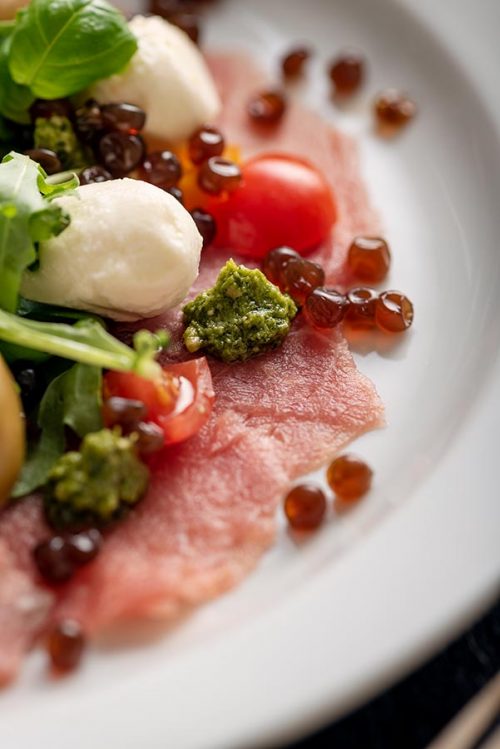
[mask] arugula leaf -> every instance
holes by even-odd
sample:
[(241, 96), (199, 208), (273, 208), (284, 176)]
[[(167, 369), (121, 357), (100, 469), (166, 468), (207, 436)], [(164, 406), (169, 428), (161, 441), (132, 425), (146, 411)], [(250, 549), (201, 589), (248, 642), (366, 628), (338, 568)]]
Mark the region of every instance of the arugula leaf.
[(69, 323), (78, 321), (91, 319), (101, 323), (105, 327), (103, 319), (98, 316), (88, 312), (43, 303), (29, 300), (21, 296), (18, 303), (16, 314), (23, 317), (44, 322), (62, 322)]
[(136, 39), (130, 31), (123, 15), (104, 0), (34, 0), (18, 17), (13, 34), (9, 55), (9, 67), (13, 80), (18, 84), (28, 86), (36, 97), (47, 99), (62, 98), (78, 93), (97, 80), (108, 77), (124, 68), (137, 49)]
[(74, 326), (60, 323), (41, 322), (20, 317), (0, 310), (0, 340), (9, 343), (99, 367), (121, 371), (132, 371), (145, 377), (153, 379), (161, 373), (161, 367), (154, 361), (156, 354), (168, 344), (168, 334), (164, 331), (154, 334), (145, 330), (137, 332), (134, 337), (134, 349), (130, 348), (108, 333), (97, 320), (87, 319), (79, 321)]
[(77, 186), (79, 180), (75, 177), (60, 185), (49, 185), (46, 181), (46, 174), (40, 166), (26, 156), (12, 152), (5, 157), (0, 165), (0, 276), (2, 280), (0, 287), (0, 307), (12, 312), (16, 310), (22, 274), (36, 259), (36, 242), (46, 240), (64, 230), (70, 221), (60, 207), (50, 202), (53, 197), (73, 189)]
[(97, 431), (102, 428), (101, 406), (102, 402), (102, 373), (100, 368), (77, 364), (54, 379), (48, 386), (40, 405), (37, 423), (41, 430), (41, 435), (38, 442), (29, 453), (13, 492), (14, 498), (26, 495), (45, 483), (49, 471), (65, 450), (65, 426), (69, 427), (81, 438), (91, 432)]

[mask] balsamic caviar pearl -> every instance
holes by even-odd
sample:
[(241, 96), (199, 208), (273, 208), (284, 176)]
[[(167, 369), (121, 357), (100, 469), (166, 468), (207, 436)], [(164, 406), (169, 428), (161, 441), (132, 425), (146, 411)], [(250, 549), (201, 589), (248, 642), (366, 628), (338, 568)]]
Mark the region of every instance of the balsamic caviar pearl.
[(103, 128), (101, 109), (100, 105), (94, 100), (88, 100), (85, 104), (77, 109), (75, 115), (75, 122), (76, 130), (80, 139), (86, 143), (92, 143)]
[(143, 141), (140, 136), (128, 134), (116, 131), (105, 134), (99, 141), (98, 148), (101, 164), (115, 177), (124, 177), (138, 167), (144, 158), (145, 150), (145, 146)]
[(375, 318), (377, 326), (383, 331), (391, 333), (396, 333), (403, 332), (411, 326), (414, 316), (414, 310), (412, 302), (404, 295), (397, 291), (385, 291), (379, 295), (375, 308)]
[(74, 564), (68, 557), (66, 540), (61, 536), (54, 536), (48, 540), (40, 543), (34, 548), (33, 557), (37, 568), (42, 577), (49, 583), (60, 583), (68, 581), (73, 575), (75, 570)]
[(326, 510), (327, 505), (325, 494), (320, 488), (310, 484), (302, 484), (293, 488), (285, 498), (284, 509), (289, 524), (294, 530), (301, 531), (311, 531), (317, 529), (322, 523)]
[(199, 44), (201, 35), (200, 19), (198, 15), (191, 13), (187, 13), (186, 12), (173, 14), (170, 18), (170, 22), (185, 32), (190, 39), (196, 44)]
[(138, 436), (138, 439), (136, 444), (138, 452), (142, 455), (148, 455), (157, 452), (163, 448), (165, 443), (165, 438), (163, 430), (156, 424), (152, 422), (141, 422), (136, 426), (135, 431)]
[(142, 109), (134, 105), (126, 103), (114, 103), (112, 104), (106, 104), (101, 106), (101, 114), (103, 127), (108, 130), (117, 131), (132, 134), (137, 134), (143, 129), (146, 119), (146, 114)]
[(350, 290), (347, 294), (348, 306), (346, 318), (352, 328), (372, 328), (375, 324), (375, 311), (378, 294), (375, 290), (367, 287), (358, 287)]
[(66, 539), (66, 553), (69, 560), (77, 567), (83, 566), (94, 560), (102, 548), (103, 540), (101, 533), (97, 529), (93, 528), (82, 532), (69, 535)]
[(349, 269), (353, 275), (361, 281), (372, 284), (376, 284), (382, 281), (387, 275), (389, 271), (391, 260), (391, 256), (388, 244), (385, 240), (379, 237), (370, 237), (360, 236), (355, 238), (349, 247), (347, 261)]
[(289, 247), (284, 246), (273, 249), (269, 252), (264, 259), (262, 267), (263, 272), (270, 281), (281, 288), (286, 285), (283, 274), (286, 266), (289, 261), (293, 259), (300, 259), (301, 256), (296, 251)]
[(52, 666), (56, 671), (67, 672), (74, 670), (79, 664), (85, 647), (85, 638), (79, 623), (73, 620), (65, 619), (54, 625), (48, 636), (47, 647), (48, 652)]
[(395, 89), (387, 89), (378, 95), (374, 104), (375, 116), (380, 134), (385, 135), (395, 135), (415, 117), (417, 110), (416, 103), (405, 94)]
[(65, 117), (69, 119), (73, 118), (73, 110), (70, 102), (66, 99), (59, 99), (49, 100), (37, 99), (31, 106), (29, 111), (32, 122), (35, 123), (37, 119), (49, 119), (55, 116)]
[(327, 471), (327, 482), (338, 498), (345, 502), (355, 502), (370, 490), (372, 481), (373, 473), (369, 466), (363, 461), (350, 453), (336, 458), (330, 465)]
[(86, 185), (88, 184), (105, 182), (113, 179), (112, 175), (104, 167), (97, 165), (84, 168), (79, 176), (80, 185)]
[(62, 165), (59, 158), (55, 152), (44, 148), (39, 148), (37, 149), (27, 149), (24, 153), (34, 161), (41, 165), (45, 172), (49, 175), (56, 174), (62, 170)]
[(301, 75), (305, 65), (311, 56), (311, 49), (301, 46), (291, 49), (282, 60), (282, 71), (285, 78), (295, 78)]
[(363, 56), (354, 51), (348, 51), (336, 58), (331, 65), (329, 69), (330, 78), (335, 87), (336, 94), (340, 96), (349, 96), (357, 92), (363, 81), (365, 73), (365, 62)]
[(325, 280), (325, 274), (323, 269), (319, 264), (300, 258), (298, 259), (291, 259), (286, 265), (283, 272), (286, 290), (294, 300), (298, 304), (302, 306), (311, 292), (316, 288), (323, 285)]
[(276, 125), (281, 121), (286, 111), (287, 103), (284, 94), (278, 91), (263, 91), (252, 98), (248, 103), (247, 110), (250, 119), (256, 123), (268, 125)]
[(311, 324), (319, 328), (334, 328), (343, 320), (346, 314), (349, 304), (346, 296), (333, 289), (323, 288), (315, 288), (307, 298), (304, 309), (306, 317)]
[(176, 155), (170, 151), (164, 150), (149, 154), (142, 165), (141, 170), (141, 177), (146, 181), (165, 190), (169, 189), (176, 186), (182, 176), (182, 167), (180, 162)]
[(145, 405), (142, 401), (114, 396), (104, 401), (103, 408), (103, 418), (104, 424), (108, 427), (112, 427), (117, 425), (129, 429), (133, 429), (147, 417), (147, 409)]
[(214, 241), (217, 231), (217, 227), (216, 222), (212, 215), (200, 208), (192, 210), (191, 215), (197, 227), (197, 228), (203, 239), (203, 246), (204, 248), (210, 245)]
[(218, 157), (210, 157), (202, 166), (198, 175), (198, 185), (203, 191), (213, 195), (219, 195), (223, 192), (233, 192), (239, 185), (242, 178), (240, 167), (236, 163), (229, 160)]
[(225, 145), (224, 137), (218, 129), (210, 126), (203, 126), (195, 132), (189, 141), (189, 153), (191, 161), (197, 166), (210, 158), (222, 155)]

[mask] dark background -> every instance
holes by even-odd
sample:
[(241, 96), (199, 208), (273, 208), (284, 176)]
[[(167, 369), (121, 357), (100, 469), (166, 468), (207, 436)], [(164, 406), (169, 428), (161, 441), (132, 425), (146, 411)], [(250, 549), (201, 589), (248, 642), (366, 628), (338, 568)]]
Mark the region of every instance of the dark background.
[(495, 604), (475, 625), (419, 670), (360, 709), (304, 741), (292, 745), (287, 749), (313, 749), (325, 745), (341, 749), (425, 749), (430, 742), (451, 719), (500, 669), (500, 597)]

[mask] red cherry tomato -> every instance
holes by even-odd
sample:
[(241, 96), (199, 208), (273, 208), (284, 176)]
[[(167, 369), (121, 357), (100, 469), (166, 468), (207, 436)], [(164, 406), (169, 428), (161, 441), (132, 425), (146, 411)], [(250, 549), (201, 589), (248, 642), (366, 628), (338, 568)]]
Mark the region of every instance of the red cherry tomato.
[(225, 199), (209, 198), (205, 203), (205, 208), (215, 217), (218, 229), (215, 245), (231, 249), (241, 255), (258, 259), (263, 257), (272, 249), (279, 246), (289, 246), (304, 255), (314, 250), (328, 238), (337, 215), (336, 207), (330, 187), (324, 176), (308, 161), (295, 157), (274, 153), (260, 156), (248, 161), (242, 170), (243, 180), (240, 186)]
[(213, 391), (211, 373), (206, 359), (202, 357), (194, 360), (164, 367), (162, 380), (158, 382), (149, 380), (132, 373), (111, 371), (106, 374), (104, 381), (105, 396), (109, 398), (115, 396), (143, 402), (148, 409), (147, 418), (161, 427), (165, 437), (165, 445), (183, 442), (198, 432), (209, 418), (215, 396)]

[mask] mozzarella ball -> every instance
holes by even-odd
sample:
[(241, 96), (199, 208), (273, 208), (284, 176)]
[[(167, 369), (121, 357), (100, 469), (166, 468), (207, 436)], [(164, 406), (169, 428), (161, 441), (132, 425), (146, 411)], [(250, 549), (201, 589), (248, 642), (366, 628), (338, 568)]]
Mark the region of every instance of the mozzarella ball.
[(18, 10), (28, 4), (30, 0), (1, 0), (0, 5), (0, 20), (5, 20), (13, 18)]
[(188, 138), (197, 128), (216, 117), (220, 109), (220, 101), (215, 85), (201, 52), (183, 31), (157, 16), (146, 17), (136, 16), (128, 24), (138, 43), (138, 50), (123, 72), (98, 82), (90, 91), (90, 96), (102, 103), (127, 102), (141, 107), (147, 114), (145, 133), (169, 141), (176, 141)]
[(180, 303), (197, 277), (202, 243), (202, 239), (191, 216), (174, 197), (157, 187), (139, 180), (123, 179), (81, 186), (75, 195), (58, 198), (55, 202), (71, 216), (71, 223), (59, 236), (41, 244), (39, 252), (39, 269), (24, 274), (21, 293), (31, 300), (93, 312), (119, 320), (133, 320), (154, 316)]

